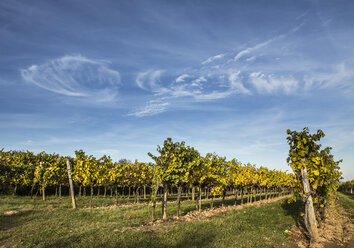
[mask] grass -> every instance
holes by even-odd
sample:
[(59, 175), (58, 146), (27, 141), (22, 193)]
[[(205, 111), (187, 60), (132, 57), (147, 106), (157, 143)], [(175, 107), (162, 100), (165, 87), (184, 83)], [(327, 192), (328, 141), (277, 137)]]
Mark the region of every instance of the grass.
[[(32, 199), (28, 197), (10, 196), (1, 196), (0, 203), (0, 246), (9, 247), (277, 247), (287, 240), (288, 236), (285, 231), (295, 224), (297, 203), (289, 204), (283, 200), (256, 207), (251, 207), (229, 212), (209, 219), (191, 222), (169, 222), (158, 224), (167, 227), (157, 231), (146, 229), (142, 231), (129, 230), (121, 232), (123, 228), (140, 226), (150, 222), (151, 207), (146, 204), (91, 209), (85, 208), (75, 210), (71, 209), (71, 203), (69, 197), (64, 197), (61, 201), (54, 197), (48, 197), (44, 203), (39, 197)], [(113, 198), (94, 197), (94, 206), (106, 206), (115, 203)], [(195, 209), (194, 202), (189, 200), (182, 202), (182, 210), (184, 214)], [(168, 202), (168, 216), (176, 214), (176, 203)], [(77, 200), (80, 207), (88, 207), (89, 197), (83, 197)], [(204, 200), (203, 209), (209, 206), (211, 200)], [(158, 218), (162, 217), (161, 212), (157, 205), (156, 213)], [(213, 205), (220, 205), (222, 200), (216, 199)], [(18, 211), (6, 216), (6, 211)], [(233, 199), (229, 198), (226, 203), (233, 204)], [(129, 200), (121, 199), (121, 203)]]
[(341, 192), (338, 192), (338, 201), (342, 206), (349, 214), (350, 218), (353, 224), (354, 222), (354, 194), (345, 193)]

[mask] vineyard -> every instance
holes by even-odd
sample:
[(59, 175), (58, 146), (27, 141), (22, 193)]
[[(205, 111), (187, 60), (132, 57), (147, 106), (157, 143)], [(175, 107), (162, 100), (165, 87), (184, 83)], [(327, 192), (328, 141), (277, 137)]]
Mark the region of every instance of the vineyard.
[[(315, 242), (319, 239), (318, 228), (326, 219), (326, 210), (333, 202), (340, 181), (339, 161), (335, 161), (329, 147), (322, 149), (318, 143), (325, 134), (320, 130), (311, 135), (306, 127), (300, 132), (288, 130), (289, 157), (287, 161), (294, 173), (289, 173), (249, 164), (243, 164), (236, 159), (228, 160), (224, 157), (208, 152), (204, 157), (194, 148), (186, 145), (185, 142), (173, 142), (171, 138), (167, 138), (161, 147), (157, 147), (157, 153), (147, 153), (155, 163), (133, 162), (123, 159), (114, 163), (110, 157), (105, 155), (99, 158), (87, 154), (82, 150), (75, 151), (75, 157), (67, 157), (43, 152), (36, 154), (29, 151), (0, 151), (1, 193), (35, 201), (40, 196), (44, 205), (52, 206), (55, 201), (57, 208), (68, 209), (67, 199), (70, 194), (72, 201), (72, 207), (84, 210), (91, 209), (116, 209), (136, 211), (130, 215), (137, 219), (137, 225), (145, 225), (159, 218), (165, 221), (185, 218), (193, 212), (200, 213), (226, 207), (240, 207), (263, 203), (286, 197), (291, 193), (289, 204), (295, 204), (298, 211), (304, 211), (304, 224), (311, 242)], [(305, 210), (298, 203), (297, 199), (303, 199)], [(161, 211), (156, 211), (157, 206), (161, 207)]]
[[(61, 198), (63, 187), (68, 187), (68, 182), (67, 162), (73, 166), (72, 176), (78, 198), (88, 190), (91, 197), (90, 206), (91, 208), (94, 191), (105, 196), (107, 192), (115, 197), (115, 205), (119, 204), (119, 197), (133, 196), (136, 203), (141, 196), (145, 200), (149, 194), (154, 208), (156, 194), (163, 190), (163, 212), (165, 212), (168, 193), (177, 192), (177, 202), (179, 203), (183, 192), (197, 201), (196, 208), (201, 210), (202, 193), (208, 198), (213, 198), (217, 195), (221, 194), (223, 198), (232, 191), (237, 203), (237, 196), (240, 195), (243, 203), (243, 196), (247, 195), (247, 201), (251, 202), (262, 193), (266, 199), (275, 194), (283, 194), (293, 187), (294, 175), (280, 171), (272, 170), (262, 167), (258, 168), (254, 165), (249, 164), (243, 165), (235, 159), (227, 162), (225, 158), (212, 154), (207, 154), (203, 158), (198, 151), (179, 142), (173, 143), (171, 139), (166, 139), (163, 148), (158, 147), (159, 157), (149, 154), (157, 164), (137, 162), (131, 163), (127, 161), (113, 162), (108, 155), (97, 159), (91, 155), (87, 155), (81, 150), (75, 152), (76, 158), (64, 157), (54, 154), (47, 154), (43, 152), (36, 155), (30, 152), (12, 151), (1, 151), (1, 169), (2, 173), (1, 184), (4, 190), (12, 191), (15, 195), (19, 188), (30, 189), (28, 194), (33, 196), (36, 187), (42, 195), (44, 201), (46, 197), (46, 189), (54, 189)], [(167, 218), (165, 213), (163, 218)]]

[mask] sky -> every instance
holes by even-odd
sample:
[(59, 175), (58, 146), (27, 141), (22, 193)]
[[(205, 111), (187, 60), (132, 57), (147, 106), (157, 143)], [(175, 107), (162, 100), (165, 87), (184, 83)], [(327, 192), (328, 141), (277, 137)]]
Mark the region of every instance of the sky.
[(292, 170), (286, 162), (289, 149), (286, 139), (286, 129), (301, 131), (306, 126), (313, 133), (321, 128), (326, 135), (320, 143), (332, 147), (335, 160), (343, 159), (342, 168), (344, 180), (354, 180), (354, 1), (301, 1), (280, 0), (268, 1), (196, 1), (154, 1), (107, 1), (73, 0), (61, 1), (1, 0), (0, 8), (0, 146), (7, 150), (29, 150), (35, 152), (43, 151), (73, 156), (75, 150), (83, 149), (87, 153), (96, 156), (109, 155), (116, 161), (122, 158), (150, 162), (149, 151), (157, 155), (156, 148), (168, 137), (194, 147), (204, 155), (209, 152), (232, 159), (280, 170)]

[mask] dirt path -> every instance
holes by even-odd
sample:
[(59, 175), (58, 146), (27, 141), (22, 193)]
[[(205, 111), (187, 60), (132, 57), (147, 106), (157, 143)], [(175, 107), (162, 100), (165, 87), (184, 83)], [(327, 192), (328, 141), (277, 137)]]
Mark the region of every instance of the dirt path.
[(339, 247), (350, 248), (354, 248), (354, 226), (351, 221), (347, 212), (339, 203), (329, 206), (327, 212), (326, 217), (326, 221), (322, 223), (319, 229), (319, 239), (317, 243), (311, 244), (304, 234), (305, 230), (301, 230), (297, 227), (293, 227), (292, 230), (291, 237), (293, 240), (288, 242), (283, 245), (284, 248), (290, 248), (294, 247), (305, 248), (311, 247), (312, 248), (334, 248)]

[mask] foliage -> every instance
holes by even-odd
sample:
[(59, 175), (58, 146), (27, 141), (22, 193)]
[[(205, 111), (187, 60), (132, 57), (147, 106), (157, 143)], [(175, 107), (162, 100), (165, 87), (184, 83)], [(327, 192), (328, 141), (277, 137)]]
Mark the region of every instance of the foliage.
[(341, 161), (334, 161), (333, 157), (330, 153), (331, 148), (328, 147), (320, 151), (321, 145), (317, 143), (325, 135), (322, 130), (318, 130), (316, 134), (310, 134), (308, 128), (304, 128), (301, 132), (287, 130), (288, 135), (287, 140), (290, 147), (287, 161), (290, 165), (296, 176), (295, 183), (296, 187), (294, 189), (295, 197), (300, 196), (306, 198), (304, 194), (301, 182), (301, 169), (306, 167), (311, 188), (311, 190), (314, 201), (318, 207), (323, 208), (327, 205), (333, 194), (339, 188), (339, 181), (341, 177), (341, 173), (338, 166)]

